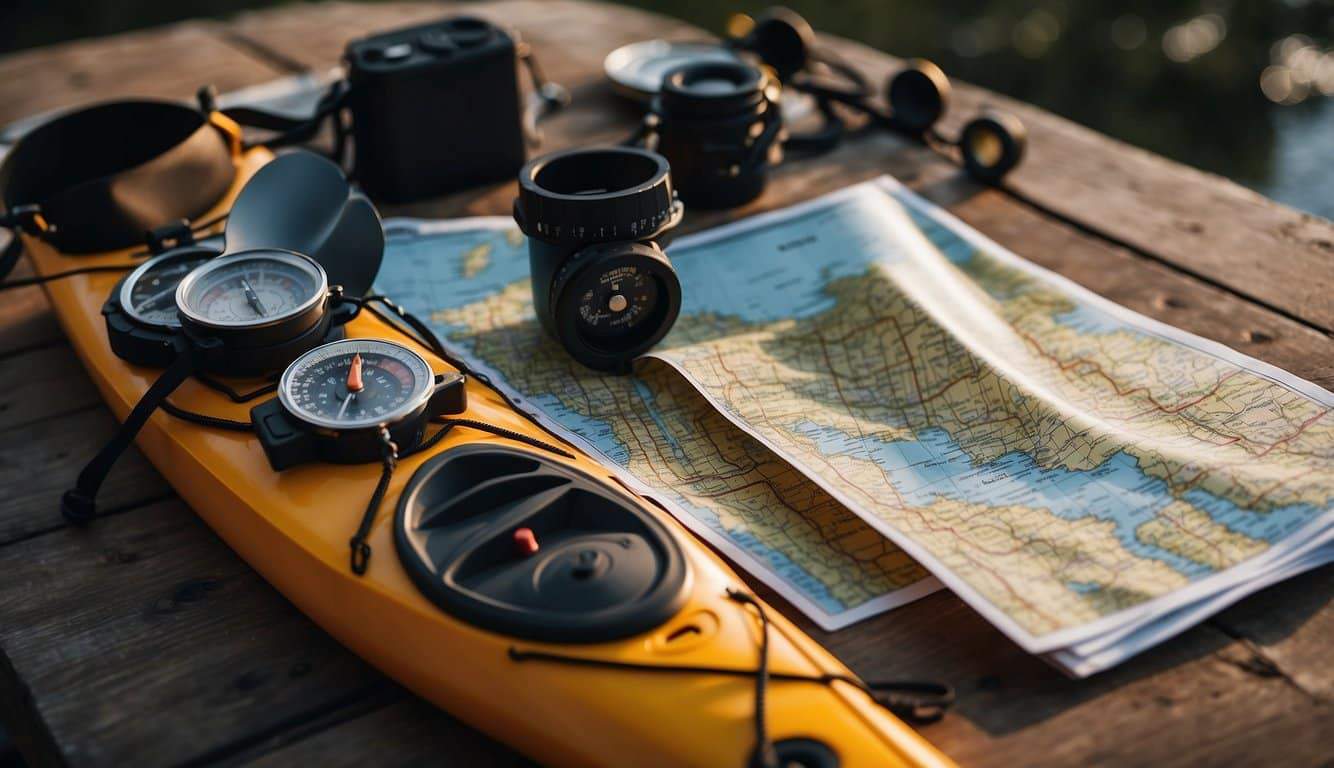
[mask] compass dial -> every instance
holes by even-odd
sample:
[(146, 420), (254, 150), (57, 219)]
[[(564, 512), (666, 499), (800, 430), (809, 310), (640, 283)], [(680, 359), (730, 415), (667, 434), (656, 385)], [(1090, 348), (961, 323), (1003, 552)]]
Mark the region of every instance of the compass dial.
[(429, 400), (434, 376), (425, 359), (407, 347), (391, 342), (372, 339), (351, 339), (329, 343), (308, 352), (292, 363), (282, 376), (279, 387), (279, 397), (282, 404), (292, 415), (315, 426), (342, 430), (374, 427), (404, 419)]
[(124, 312), (141, 324), (167, 328), (180, 327), (175, 300), (176, 289), (181, 280), (198, 266), (217, 256), (216, 250), (201, 248), (190, 248), (184, 250), (167, 252), (148, 260), (135, 269), (120, 286), (119, 301)]
[(620, 336), (631, 332), (642, 322), (651, 316), (659, 298), (659, 283), (645, 270), (634, 264), (623, 264), (580, 276), (573, 287), (578, 298), (577, 311), (585, 334), (603, 338)]
[(177, 289), (177, 302), (181, 312), (193, 320), (206, 326), (225, 327), (259, 326), (279, 321), (304, 311), (319, 301), (327, 291), (327, 278), (322, 268), (311, 259), (292, 252), (273, 250), (253, 250), (220, 257), (190, 275)]

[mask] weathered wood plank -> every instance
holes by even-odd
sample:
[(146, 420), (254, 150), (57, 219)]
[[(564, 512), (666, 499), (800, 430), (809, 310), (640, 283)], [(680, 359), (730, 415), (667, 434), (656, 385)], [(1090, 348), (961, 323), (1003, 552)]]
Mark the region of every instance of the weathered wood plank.
[(228, 22), (228, 30), (263, 50), (274, 51), (317, 71), (337, 64), (349, 39), (396, 27), (429, 21), (456, 12), (482, 17), (518, 30), (523, 39), (533, 44), (545, 72), (556, 81), (600, 75), (602, 58), (615, 46), (649, 37), (699, 36), (699, 32), (684, 22), (626, 7), (596, 5), (576, 0), (503, 0), (481, 4), (449, 2), (442, 3), (386, 2), (370, 6), (346, 2), (329, 2), (247, 12)]
[[(63, 333), (45, 295), (38, 286), (3, 291), (0, 303), (0, 360), (19, 352), (57, 343), (63, 341)], [(33, 273), (30, 265), (24, 257), (10, 275), (14, 278), (30, 277)]]
[(187, 22), (144, 31), (35, 49), (0, 57), (0, 124), (49, 110), (96, 101), (137, 96), (170, 99), (190, 98), (200, 86), (212, 83), (223, 91), (270, 80), (283, 72), (218, 34), (219, 25), (205, 22)]
[[(1084, 682), (1067, 681), (1019, 650), (952, 596), (941, 595), (843, 632), (816, 637), (867, 676), (943, 677), (960, 686), (960, 711), (925, 733), (964, 763), (1023, 763), (1038, 755), (1055, 764), (1125, 763), (1241, 764), (1267, 761), (1266, 744), (1283, 743), (1287, 760), (1316, 764), (1331, 759), (1318, 724), (1329, 721), (1324, 656), (1317, 651), (1330, 632), (1329, 569), (1246, 601), (1217, 622), (1186, 635), (1110, 674)], [(1329, 386), (1333, 359), (1329, 337), (1162, 264), (1050, 220), (996, 192), (975, 187), (920, 149), (879, 136), (815, 164), (785, 168), (763, 200), (734, 216), (785, 205), (884, 171), (894, 173), (1003, 244), (1128, 306), (1260, 357)], [(189, 754), (275, 764), (329, 760), (361, 763), (373, 757), (400, 764), (431, 762), (445, 743), (449, 754), (494, 756), (483, 736), (442, 737), (430, 718), (448, 719), (412, 699), (365, 710), (381, 683), (370, 685), (347, 695), (341, 676), (317, 696), (323, 704), (296, 712), (296, 705), (244, 721), (248, 734), (224, 736), (223, 715), (204, 720), (214, 741)], [(634, 118), (599, 86), (601, 55), (615, 43), (662, 32), (630, 21), (611, 32), (580, 4), (513, 2), (479, 9), (515, 24), (524, 7), (547, 11), (527, 34), (541, 52), (552, 75), (577, 88), (576, 107), (547, 124), (552, 146), (620, 135)], [(0, 506), (0, 542), (59, 525), (53, 499), (112, 428), (110, 417), (98, 407), (4, 434), (33, 434), (31, 461), (0, 449), (0, 488), (27, 486), (45, 468), (35, 487)], [(236, 25), (311, 67), (332, 64), (350, 36), (440, 15), (454, 6), (362, 6), (335, 4), (248, 15)], [(155, 654), (132, 661), (108, 653), (83, 668), (94, 679), (132, 678), (135, 665), (150, 664), (217, 675), (194, 647), (242, 642), (254, 599), (248, 586), (211, 601), (210, 627), (161, 626), (149, 644)], [(124, 607), (130, 591), (159, 588), (147, 580), (116, 586), (97, 568), (84, 567), (60, 587), (79, 619), (81, 638), (105, 622), (138, 641), (129, 614), (97, 613), (97, 606), (75, 605), (78, 590)], [(228, 689), (221, 676), (192, 689), (178, 681), (158, 695), (152, 674), (115, 727), (133, 730), (132, 717), (162, 729), (164, 718), (209, 703), (203, 692)], [(197, 532), (151, 554), (171, 577), (204, 572), (187, 567), (200, 555), (220, 573), (253, 575), (190, 517)], [(68, 698), (78, 685), (44, 672), (35, 711), (47, 721), (75, 730), (80, 715), (99, 724), (106, 715), (95, 708), (76, 713)], [(136, 452), (118, 467), (108, 487), (108, 507), (141, 502), (154, 494), (137, 491), (136, 481), (168, 491)], [(406, 210), (421, 215), (507, 212), (512, 186), (502, 186)], [(63, 530), (0, 549), (0, 565), (14, 551), (58, 541), (97, 541)], [(90, 552), (63, 544), (43, 560), (50, 569)], [(12, 357), (38, 362), (49, 375), (70, 363), (57, 355)], [(32, 387), (10, 408), (42, 407), (43, 388)], [(148, 736), (133, 732), (110, 742), (113, 752)], [(691, 216), (690, 229), (718, 223), (724, 216)], [(43, 705), (47, 694), (68, 699), (51, 716)], [(262, 583), (252, 590), (286, 605)], [(87, 413), (103, 419), (102, 433), (83, 418)], [(50, 313), (14, 313), (15, 323)], [(51, 663), (30, 648), (22, 659)], [(22, 697), (18, 686), (0, 684), (0, 691)], [(399, 713), (416, 706), (423, 721)], [(13, 349), (33, 349), (16, 334)], [(229, 698), (218, 712), (240, 710)], [(145, 509), (116, 516), (139, 520)], [(224, 650), (250, 659), (251, 649)], [(0, 333), (0, 356), (9, 337)], [(386, 730), (394, 737), (370, 741)]]
[(92, 405), (100, 401), (94, 386), (82, 369), (72, 349), (63, 343), (12, 356), (5, 361), (6, 381), (4, 388), (0, 390), (0, 432), (24, 427)]
[(256, 750), (256, 758), (243, 764), (257, 768), (281, 768), (300, 765), (317, 765), (323, 768), (362, 768), (371, 754), (376, 766), (496, 766), (531, 766), (531, 762), (500, 744), (474, 732), (467, 731), (464, 726), (422, 700), (405, 694), (402, 698), (351, 719), (329, 724), (319, 723), (307, 733), (286, 735), (283, 742), (266, 751)]
[(29, 695), (60, 755), (44, 753), (41, 733), (17, 732), (15, 738), (36, 762), (87, 765), (173, 765), (205, 755), (222, 756), (269, 731), (295, 725), (356, 700), (385, 685), (382, 677), (319, 630), (225, 547), (184, 505), (174, 500), (118, 515), (86, 530), (66, 530), (0, 548), (0, 568), (7, 576), (0, 584), (0, 648), (23, 686), (0, 685), (0, 696)]
[[(1278, 204), (1226, 179), (1185, 166), (1115, 140), (1033, 106), (956, 81), (950, 111), (942, 125), (947, 135), (954, 135), (965, 120), (984, 107), (1001, 108), (1021, 117), (1029, 132), (1028, 152), (1022, 165), (1006, 179), (1006, 187), (1042, 207), (1101, 234), (1327, 331), (1334, 330), (1334, 223)], [(902, 62), (866, 46), (837, 38), (825, 39), (834, 49), (871, 75), (873, 82), (885, 82)]]
[(1334, 664), (1328, 663), (1334, 631), (1334, 566), (1327, 566), (1315, 572), (1305, 574), (1264, 591), (1222, 613), (1211, 621), (1232, 636), (1247, 639), (1266, 658), (1283, 670), (1295, 686), (1328, 704), (1334, 704)]
[[(0, 552), (6, 543), (64, 526), (65, 522), (58, 509), (59, 497), (73, 482), (79, 470), (113, 434), (117, 423), (105, 407), (97, 405), (26, 427), (0, 433), (0, 488), (6, 490), (0, 504)], [(170, 495), (170, 488), (137, 449), (131, 448), (118, 462), (101, 490), (100, 512), (111, 512)]]

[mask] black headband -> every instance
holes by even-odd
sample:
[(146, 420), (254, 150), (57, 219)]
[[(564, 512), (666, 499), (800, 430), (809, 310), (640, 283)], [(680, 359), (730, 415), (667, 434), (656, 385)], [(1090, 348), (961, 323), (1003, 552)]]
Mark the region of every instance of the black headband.
[(99, 104), (63, 114), (29, 132), (18, 141), (0, 167), (0, 185), (6, 221), (68, 253), (85, 253), (118, 249), (144, 243), (148, 231), (185, 219), (192, 220), (214, 207), (231, 186), (235, 175), (234, 157), (240, 152), (240, 129), (219, 113), (208, 114), (181, 104), (158, 101), (121, 101)]

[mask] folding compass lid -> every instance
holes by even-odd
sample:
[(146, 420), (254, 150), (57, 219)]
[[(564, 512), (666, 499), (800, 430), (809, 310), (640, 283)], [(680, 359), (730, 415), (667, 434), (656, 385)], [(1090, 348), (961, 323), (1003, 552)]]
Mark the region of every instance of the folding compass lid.
[(309, 256), (324, 267), (331, 285), (341, 285), (349, 296), (364, 296), (370, 289), (383, 259), (384, 235), (379, 215), (369, 200), (352, 186), (340, 168), (331, 161), (305, 150), (281, 155), (261, 168), (242, 189), (231, 210), (225, 230), (225, 253), (264, 248), (285, 249)]

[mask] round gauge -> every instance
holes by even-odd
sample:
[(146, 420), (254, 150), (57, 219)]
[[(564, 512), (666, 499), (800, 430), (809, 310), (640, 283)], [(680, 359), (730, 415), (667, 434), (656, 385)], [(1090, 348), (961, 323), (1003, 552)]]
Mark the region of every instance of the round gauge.
[(632, 361), (663, 338), (674, 324), (681, 305), (680, 281), (664, 253), (653, 244), (613, 242), (594, 244), (583, 249), (567, 260), (552, 280), (547, 311), (552, 317), (542, 320), (575, 359), (594, 369), (621, 372), (628, 370)]
[(410, 415), (429, 400), (433, 389), (434, 375), (423, 357), (403, 345), (377, 339), (349, 339), (326, 344), (309, 351), (290, 364), (281, 378), (278, 393), (282, 405), (292, 415), (315, 426), (339, 430), (368, 428), (396, 422)]
[(163, 328), (175, 328), (180, 326), (175, 299), (176, 289), (181, 280), (197, 267), (217, 256), (218, 251), (208, 248), (192, 247), (165, 252), (146, 261), (129, 274), (119, 287), (118, 299), (122, 308), (127, 315), (141, 324)]
[(599, 337), (617, 337), (633, 331), (641, 322), (650, 317), (658, 302), (659, 284), (645, 269), (633, 264), (623, 264), (600, 270), (591, 270), (579, 276), (571, 287), (578, 297), (577, 311), (586, 334)]
[(176, 300), (180, 314), (201, 325), (218, 328), (254, 327), (278, 322), (297, 315), (319, 303), (328, 291), (327, 277), (322, 267), (312, 259), (293, 252), (273, 249), (258, 249), (221, 256), (189, 274), (178, 286)]

